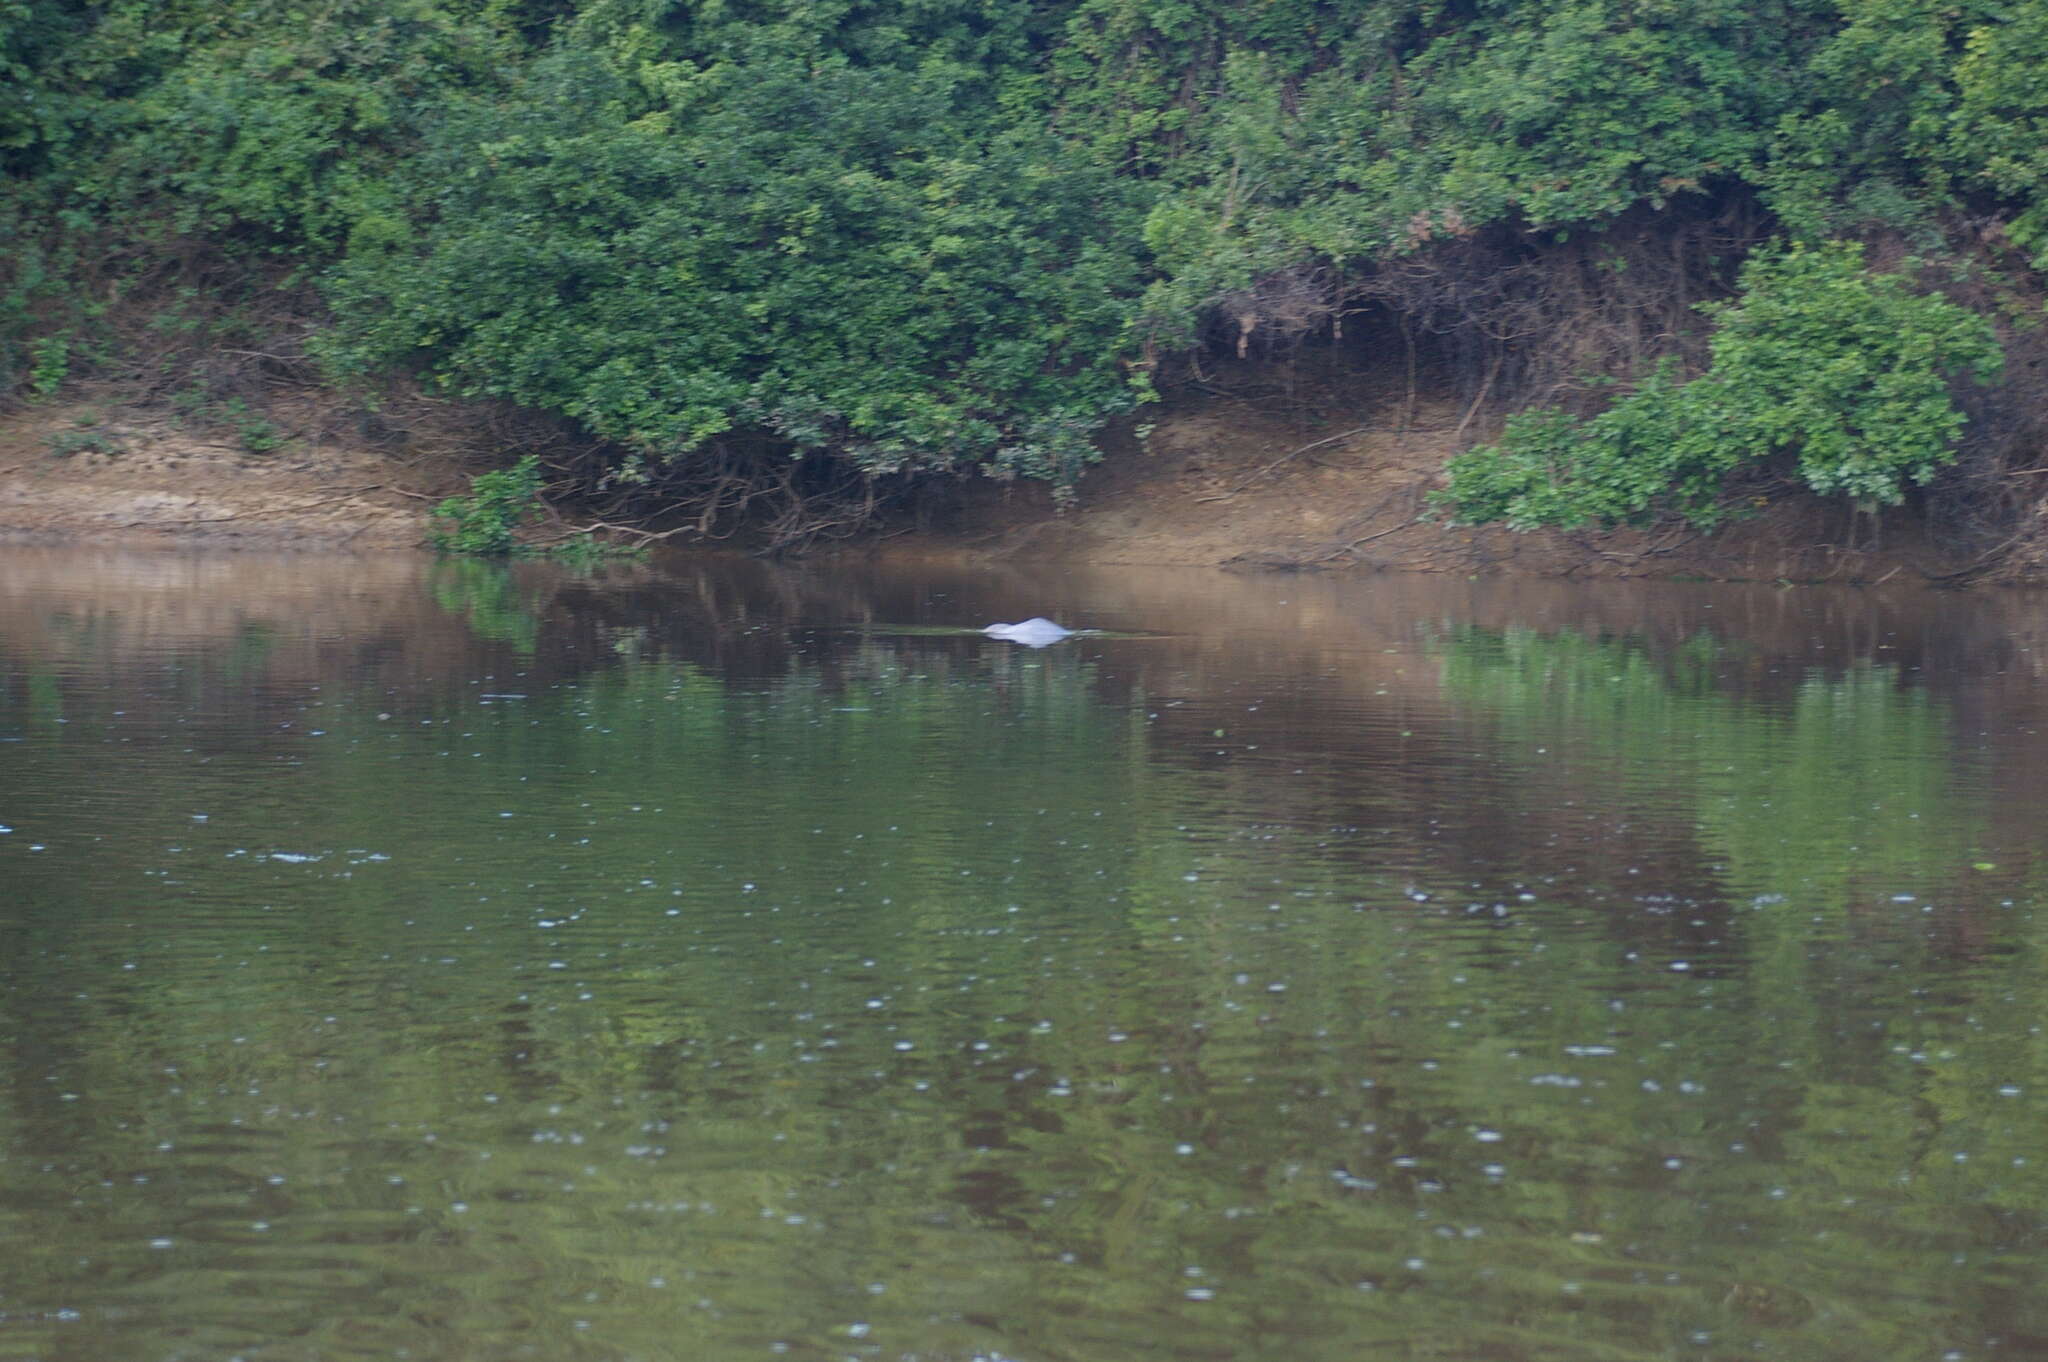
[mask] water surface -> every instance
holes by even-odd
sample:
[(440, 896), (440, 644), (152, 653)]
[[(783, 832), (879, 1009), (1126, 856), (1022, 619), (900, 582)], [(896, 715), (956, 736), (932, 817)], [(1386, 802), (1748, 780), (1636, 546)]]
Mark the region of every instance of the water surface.
[[(2043, 1041), (2048, 605), (2042, 598), (1458, 581), (674, 562), (605, 579), (419, 559), (140, 555), (0, 551), (0, 1225), (0, 1357), (91, 1360), (863, 1358), (1088, 1362), (1200, 1359), (2014, 1358), (2048, 1356), (2048, 1064)], [(942, 629), (1038, 615), (1095, 632), (1040, 652)]]

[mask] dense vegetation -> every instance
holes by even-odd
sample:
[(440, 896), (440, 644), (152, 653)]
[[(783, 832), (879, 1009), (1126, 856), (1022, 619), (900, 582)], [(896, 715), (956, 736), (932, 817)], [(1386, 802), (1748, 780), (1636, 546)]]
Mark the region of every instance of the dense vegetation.
[(1917, 0), (1074, 0), (1006, 7), (955, 0), (286, 0), (256, 8), (161, 0), (0, 4), (1, 390), (34, 398), (91, 369), (179, 368), (146, 378), (204, 411), (241, 399), (195, 354), (242, 349), (346, 380), (406, 375), (433, 391), (548, 415), (587, 441), (555, 467), (646, 507), (695, 498), (710, 516), (771, 490), (794, 504), (872, 499), (877, 480), (970, 469), (1072, 485), (1104, 429), (1205, 346), (1243, 354), (1343, 330), (1417, 343), (1473, 401), (1533, 412), (1453, 469), (1457, 513), (1525, 524), (1728, 514), (1728, 476), (1781, 477), (1882, 504), (1939, 475), (1961, 446), (1999, 467), (2038, 447), (2033, 417), (1957, 382), (1989, 375), (2038, 310), (2034, 276), (2048, 261), (2048, 16), (2037, 6)]

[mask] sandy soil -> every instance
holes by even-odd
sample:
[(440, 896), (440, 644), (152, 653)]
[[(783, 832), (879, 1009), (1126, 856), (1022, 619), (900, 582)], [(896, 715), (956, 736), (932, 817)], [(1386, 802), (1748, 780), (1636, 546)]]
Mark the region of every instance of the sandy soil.
[(447, 489), (431, 475), (367, 451), (299, 440), (265, 453), (249, 453), (228, 436), (194, 433), (167, 419), (91, 403), (30, 408), (0, 419), (0, 537), (13, 541), (94, 541), (263, 547), (388, 548), (422, 544), (430, 507)]
[(1186, 404), (1158, 414), (1147, 439), (1131, 441), (1085, 478), (1078, 506), (1059, 514), (1038, 489), (1019, 489), (1004, 500), (968, 509), (955, 533), (960, 543), (1002, 557), (1065, 559), (1100, 563), (1199, 564), (1233, 563), (1304, 567), (1393, 562), (1444, 542), (1444, 527), (1414, 522), (1450, 448), (1444, 423), (1457, 415), (1420, 404), (1408, 431), (1399, 430), (1397, 410), (1370, 410), (1307, 423), (1245, 403)]

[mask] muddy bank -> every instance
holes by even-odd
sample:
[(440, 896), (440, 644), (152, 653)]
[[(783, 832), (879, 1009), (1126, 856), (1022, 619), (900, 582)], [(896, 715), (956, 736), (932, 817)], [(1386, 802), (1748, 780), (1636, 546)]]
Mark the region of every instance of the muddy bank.
[[(1933, 541), (1906, 511), (1860, 521), (1846, 509), (1805, 496), (1759, 507), (1757, 517), (1709, 537), (1683, 531), (1525, 534), (1449, 526), (1429, 516), (1427, 502), (1447, 458), (1472, 439), (1457, 405), (1408, 395), (1352, 393), (1343, 401), (1279, 401), (1254, 389), (1248, 394), (1192, 394), (1155, 411), (1150, 428), (1123, 436), (1084, 481), (1078, 505), (1061, 511), (1039, 484), (965, 484), (946, 505), (842, 547), (841, 553), (955, 557), (983, 561), (1229, 566), (1295, 570), (1386, 570), (1565, 577), (1652, 577), (1805, 582), (1944, 582), (1971, 575), (1972, 553)], [(77, 404), (20, 410), (0, 420), (0, 540), (378, 550), (422, 546), (432, 505), (467, 485), (458, 461), (445, 456), (407, 460), (342, 442), (298, 440), (261, 452), (185, 429), (169, 418)]]
[(185, 429), (169, 419), (78, 404), (17, 411), (0, 420), (0, 538), (14, 542), (105, 542), (267, 548), (386, 549), (424, 544), (431, 505), (463, 481), (452, 470), (411, 465), (372, 451), (321, 441), (295, 440), (256, 452), (231, 437), (215, 438)]
[(1079, 505), (1062, 514), (1042, 488), (1021, 486), (969, 499), (951, 522), (882, 542), (885, 551), (899, 555), (949, 550), (985, 558), (1106, 564), (1215, 565), (1300, 571), (1377, 570), (1560, 577), (1701, 579), (1723, 581), (1963, 584), (1987, 565), (1974, 548), (1943, 544), (1907, 508), (1859, 518), (1848, 505), (1800, 494), (1757, 504), (1752, 517), (1709, 536), (1680, 527), (1646, 531), (1520, 533), (1445, 524), (1428, 506), (1448, 458), (1474, 442), (1467, 411), (1451, 401), (1384, 395), (1304, 417), (1294, 404), (1211, 398), (1167, 405), (1143, 439), (1129, 438), (1086, 478)]

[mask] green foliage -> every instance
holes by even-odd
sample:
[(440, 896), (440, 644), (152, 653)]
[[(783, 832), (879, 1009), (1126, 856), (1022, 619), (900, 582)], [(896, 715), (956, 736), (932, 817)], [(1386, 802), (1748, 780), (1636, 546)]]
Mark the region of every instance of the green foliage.
[(1990, 322), (1936, 294), (1917, 293), (1905, 275), (1868, 273), (1858, 246), (1833, 245), (1758, 256), (1745, 268), (1740, 299), (1705, 309), (1720, 322), (1711, 342), (1711, 366), (1702, 377), (1682, 382), (1672, 362), (1657, 368), (1628, 395), (1589, 421), (1555, 411), (1530, 411), (1511, 420), (1501, 445), (1477, 448), (1452, 460), (1446, 500), (1464, 522), (1505, 521), (1513, 527), (1615, 525), (1667, 510), (1708, 527), (1730, 514), (1722, 489), (1736, 469), (1784, 455), (1810, 490), (1882, 504), (1898, 503), (1908, 483), (1924, 483), (1952, 457), (1964, 420), (1948, 391), (1955, 374), (1987, 381), (1999, 371), (2002, 355)]
[(46, 399), (54, 395), (69, 375), (71, 357), (69, 337), (48, 336), (36, 339), (29, 344), (30, 365), (28, 384), (31, 394), (38, 398)]
[(2017, 208), (2006, 227), (2014, 241), (2032, 253), (2036, 269), (2048, 268), (2048, 76), (2048, 12), (2032, 6), (2019, 6), (1970, 30), (1964, 55), (1954, 68), (1958, 93), (1955, 114), (1945, 130), (1944, 158), (1961, 168), (1963, 185), (1980, 193), (1988, 191)]
[(2048, 255), (2048, 88), (2039, 73), (2048, 66), (2048, 19), (2038, 6), (2011, 6), (1978, 0), (1952, 4), (1923, 0), (1862, 0), (1842, 6), (1842, 21), (1807, 63), (1808, 99), (1780, 120), (1769, 159), (1757, 175), (1774, 208), (1791, 230), (1812, 237), (1882, 226), (1931, 238), (1934, 212), (1945, 204), (1963, 202), (1986, 214), (2042, 264)]
[(520, 528), (539, 518), (543, 510), (540, 493), (542, 482), (537, 456), (527, 455), (510, 467), (475, 476), (470, 495), (447, 498), (437, 505), (432, 516), (440, 528), (430, 538), (434, 547), (448, 554), (483, 557), (508, 557), (519, 553), (522, 547), (516, 535)]
[(221, 405), (221, 414), (233, 429), (239, 442), (245, 451), (252, 454), (264, 454), (274, 451), (285, 443), (287, 437), (268, 419), (252, 411), (245, 400), (239, 397), (231, 397)]
[(1660, 207), (1679, 195), (1720, 193), (1757, 174), (1768, 159), (1775, 122), (1802, 102), (1801, 63), (1822, 29), (1811, 0), (1649, 6), (1618, 0), (1554, 0), (1550, 3), (1449, 8), (1437, 5), (1313, 6), (1295, 43), (1253, 40), (1219, 19), (1201, 40), (1228, 53), (1201, 86), (1203, 108), (1185, 110), (1174, 163), (1163, 170), (1175, 183), (1146, 226), (1162, 275), (1147, 300), (1146, 322), (1161, 340), (1183, 342), (1207, 306), (1265, 276), (1304, 264), (1365, 265), (1495, 226), (1542, 229), (1603, 223), (1638, 205)]
[(748, 59), (689, 69), (571, 48), (538, 62), (517, 106), (473, 108), (437, 130), (424, 165), (418, 249), (351, 253), (329, 291), (344, 324), (328, 352), (346, 366), (412, 363), (449, 390), (559, 411), (659, 466), (686, 459), (734, 433), (767, 434), (794, 451), (835, 450), (871, 473), (972, 466), (1070, 481), (1093, 452), (1088, 436), (1133, 396), (1116, 358), (1139, 275), (1130, 240), (1139, 193), (1028, 127), (977, 136), (971, 118), (978, 86), (947, 68), (862, 68), (842, 58), (785, 53), (754, 34)]
[(80, 453), (94, 453), (117, 455), (126, 452), (126, 446), (119, 438), (104, 431), (88, 429), (76, 429), (56, 432), (45, 441), (51, 458), (68, 458)]
[[(1767, 201), (1790, 236), (1811, 243), (1883, 226), (1935, 250), (1945, 215), (1959, 207), (2048, 263), (2048, 16), (1983, 0), (1534, 0), (1062, 0), (1022, 7), (963, 0), (765, 0), (744, 6), (663, 0), (293, 0), (240, 8), (187, 0), (0, 3), (0, 356), (10, 388), (51, 391), (82, 317), (194, 240), (260, 278), (319, 284), (336, 317), (314, 348), (341, 375), (410, 370), (450, 394), (503, 399), (570, 419), (615, 446), (612, 473), (657, 486), (733, 458), (836, 458), (871, 476), (972, 470), (1073, 484), (1106, 422), (1148, 397), (1149, 351), (1192, 345), (1219, 310), (1315, 279), (1296, 312), (1309, 325), (1373, 270), (1444, 241), (1599, 229), (1682, 198)], [(1869, 410), (1745, 432), (1804, 449), (1810, 482), (1883, 499), (1954, 435), (1929, 401), (1899, 393), (1915, 418), (1896, 457), (1851, 451)], [(1596, 438), (1688, 422), (1710, 391), (1660, 372)], [(1729, 440), (1695, 432), (1706, 444), (1685, 462), (1688, 506), (1709, 503)], [(1538, 413), (1509, 443), (1561, 451), (1577, 428)], [(1586, 519), (1640, 513), (1641, 489), (1584, 508)], [(1779, 362), (1737, 334), (1727, 365), (1749, 352), (1768, 380)], [(277, 433), (242, 422), (243, 444), (260, 453)], [(1914, 368), (1881, 346), (1870, 373)]]
[(360, 227), (389, 219), (394, 210), (391, 168), (414, 149), (421, 123), (463, 91), (490, 86), (515, 47), (489, 5), (433, 0), (345, 0), (339, 4), (294, 3), (255, 11), (129, 2), (106, 5), (90, 28), (75, 34), (45, 83), (118, 93), (118, 101), (71, 100), (79, 114), (43, 133), (46, 144), (94, 143), (94, 155), (61, 159), (59, 178), (77, 203), (136, 220), (134, 229), (211, 233), (277, 250), (329, 252)]
[(185, 421), (203, 428), (210, 427), (231, 432), (242, 449), (252, 455), (268, 454), (287, 444), (289, 436), (272, 421), (250, 405), (246, 398), (235, 394), (218, 400), (202, 386), (197, 385), (172, 392), (167, 399), (173, 411)]
[(429, 539), (433, 547), (445, 553), (466, 557), (501, 558), (544, 556), (585, 572), (604, 562), (645, 557), (645, 549), (608, 543), (585, 531), (541, 550), (520, 541), (519, 530), (539, 519), (546, 510), (541, 496), (543, 482), (537, 456), (526, 455), (510, 467), (476, 476), (469, 495), (444, 499), (431, 513), (438, 527)]

